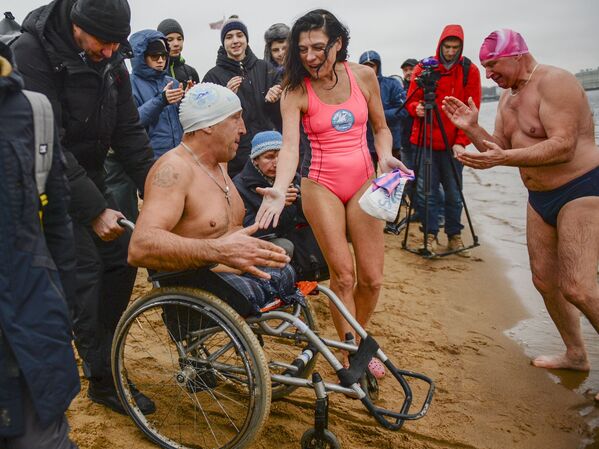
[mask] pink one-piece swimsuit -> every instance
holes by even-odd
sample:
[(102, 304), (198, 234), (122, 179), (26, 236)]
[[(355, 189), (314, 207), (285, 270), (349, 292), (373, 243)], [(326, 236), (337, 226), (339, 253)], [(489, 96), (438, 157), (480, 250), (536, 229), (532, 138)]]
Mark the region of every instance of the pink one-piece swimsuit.
[(312, 148), (304, 157), (302, 175), (326, 187), (346, 204), (373, 174), (374, 170), (367, 144), (366, 135), (368, 119), (368, 105), (348, 65), (345, 61), (344, 66), (350, 81), (350, 98), (343, 103), (334, 105), (322, 102), (315, 93), (309, 78), (304, 78), (308, 96), (308, 111), (303, 115), (302, 122)]

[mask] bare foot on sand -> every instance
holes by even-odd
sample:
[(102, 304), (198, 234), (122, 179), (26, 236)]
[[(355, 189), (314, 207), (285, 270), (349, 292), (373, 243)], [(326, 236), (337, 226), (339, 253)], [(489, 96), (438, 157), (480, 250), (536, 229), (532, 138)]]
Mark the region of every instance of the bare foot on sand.
[(585, 357), (573, 359), (564, 354), (563, 355), (545, 356), (539, 356), (532, 360), (531, 363), (535, 367), (551, 369), (567, 369), (581, 371), (590, 371), (590, 365), (587, 358)]

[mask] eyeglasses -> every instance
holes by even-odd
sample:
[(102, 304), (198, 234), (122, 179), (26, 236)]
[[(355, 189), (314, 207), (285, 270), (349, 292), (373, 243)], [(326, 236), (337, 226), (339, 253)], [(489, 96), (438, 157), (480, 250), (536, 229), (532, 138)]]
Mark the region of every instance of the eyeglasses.
[(154, 62), (156, 62), (160, 60), (161, 59), (167, 60), (168, 56), (167, 54), (151, 54), (153, 55), (148, 55), (150, 59)]

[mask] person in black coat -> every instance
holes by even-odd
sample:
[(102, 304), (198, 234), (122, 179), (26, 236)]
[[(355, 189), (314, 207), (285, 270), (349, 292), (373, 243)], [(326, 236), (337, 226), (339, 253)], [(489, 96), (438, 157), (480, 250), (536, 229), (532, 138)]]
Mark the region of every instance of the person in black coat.
[[(145, 178), (153, 162), (153, 153), (133, 99), (129, 75), (123, 60), (132, 54), (126, 39), (130, 32), (130, 9), (126, 0), (56, 0), (31, 12), (23, 22), (23, 34), (12, 44), (17, 64), (27, 89), (44, 93), (50, 100), (65, 152), (66, 172), (71, 188), (70, 214), (73, 219), (77, 256), (77, 296), (73, 309), (75, 344), (83, 360), (84, 372), (90, 380), (88, 395), (92, 400), (124, 413), (112, 380), (110, 360), (112, 337), (119, 319), (129, 301), (137, 271), (127, 264), (128, 237), (117, 221), (122, 216), (105, 190), (103, 165), (110, 147), (138, 188), (143, 193)], [(138, 406), (150, 412), (155, 406), (141, 394), (135, 394)]]
[(167, 18), (158, 25), (157, 30), (164, 34), (169, 45), (170, 54), (168, 75), (174, 78), (181, 83), (186, 85), (190, 82), (194, 84), (199, 83), (199, 76), (195, 68), (186, 63), (182, 55), (184, 40), (184, 34), (181, 25), (175, 19)]
[(238, 18), (234, 17), (225, 22), (221, 31), (221, 46), (218, 51), (216, 66), (209, 70), (204, 77), (203, 82), (209, 82), (225, 86), (237, 94), (242, 104), (244, 121), (246, 126), (247, 132), (241, 139), (236, 157), (228, 165), (229, 174), (232, 178), (241, 171), (249, 157), (252, 139), (257, 132), (268, 130), (273, 130), (277, 121), (277, 115), (280, 115), (279, 102), (282, 91), (280, 85), (280, 74), (272, 65), (265, 61), (257, 58), (248, 45), (248, 34), (247, 27)]
[(53, 146), (51, 163), (44, 189), (48, 202), (44, 208), (41, 223), (39, 212), (40, 205), (36, 177), (36, 153), (32, 107), (22, 91), (23, 80), (14, 69), (11, 52), (8, 46), (0, 41), (0, 201), (3, 206), (0, 210), (0, 448), (72, 449), (77, 447), (68, 439), (68, 426), (65, 413), (70, 403), (79, 391), (80, 382), (72, 346), (71, 326), (66, 299), (72, 302), (75, 296), (75, 247), (71, 220), (67, 212), (69, 191), (61, 160), (62, 154), (56, 128), (53, 141), (39, 141)]
[[(246, 212), (244, 219), (244, 227), (254, 224), (257, 213), (262, 201), (262, 196), (259, 192), (259, 188), (271, 187), (275, 180), (278, 155), (282, 144), (282, 135), (276, 131), (264, 131), (255, 135), (252, 141), (252, 149), (249, 158), (241, 172), (232, 179), (245, 204)], [(274, 235), (283, 238), (290, 232), (294, 230), (297, 223), (303, 215), (299, 190), (299, 175), (294, 181), (287, 191), (286, 205), (280, 217), (276, 229), (272, 224), (268, 228), (260, 229), (253, 235), (257, 237), (268, 235)]]
[[(276, 228), (272, 224), (267, 228), (259, 229), (253, 236), (265, 238), (283, 248), (291, 258), (290, 263), (296, 272), (298, 280), (323, 280), (328, 278), (328, 270), (326, 263), (312, 231), (303, 214), (299, 184), (300, 178), (298, 173), (293, 182), (287, 189), (285, 206), (280, 216)], [(250, 156), (242, 171), (232, 179), (243, 201), (246, 209), (243, 223), (244, 227), (253, 226), (263, 198), (260, 190), (272, 186), (275, 179), (278, 156), (282, 143), (282, 135), (277, 131), (264, 131), (256, 134), (252, 140), (252, 148)]]

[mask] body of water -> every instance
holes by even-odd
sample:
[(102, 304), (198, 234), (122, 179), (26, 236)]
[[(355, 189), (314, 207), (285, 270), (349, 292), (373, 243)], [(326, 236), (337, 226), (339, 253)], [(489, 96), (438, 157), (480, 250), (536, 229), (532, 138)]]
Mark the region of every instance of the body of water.
[[(466, 201), (477, 230), (482, 235), (480, 239), (482, 245), (490, 245), (509, 263), (508, 277), (513, 287), (518, 293), (531, 317), (520, 322), (513, 328), (506, 331), (508, 335), (518, 341), (527, 355), (532, 358), (541, 354), (556, 354), (563, 353), (565, 348), (556, 328), (548, 314), (541, 297), (532, 284), (526, 241), (526, 214), (527, 192), (520, 178), (518, 169), (510, 167), (496, 167), (489, 170), (475, 170), (466, 168), (464, 172), (464, 185)], [(590, 373), (582, 373), (563, 370), (551, 370), (547, 373), (557, 382), (572, 390), (589, 397), (599, 391), (599, 336), (583, 316), (583, 332), (592, 367)], [(492, 133), (498, 102), (482, 103), (479, 119), (480, 124)], [(594, 441), (590, 443), (594, 448), (599, 442), (597, 427), (599, 423), (599, 411), (594, 405), (580, 411), (596, 434)], [(588, 91), (587, 95), (594, 114), (596, 140), (599, 142), (599, 91)], [(581, 447), (591, 447), (583, 443)]]

